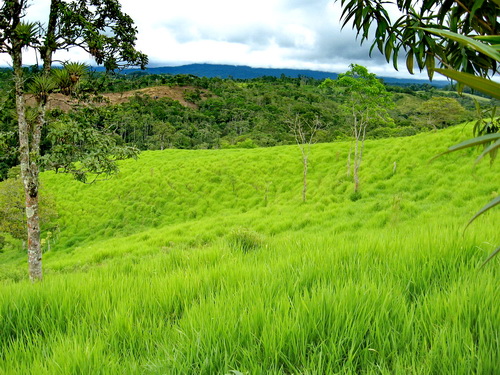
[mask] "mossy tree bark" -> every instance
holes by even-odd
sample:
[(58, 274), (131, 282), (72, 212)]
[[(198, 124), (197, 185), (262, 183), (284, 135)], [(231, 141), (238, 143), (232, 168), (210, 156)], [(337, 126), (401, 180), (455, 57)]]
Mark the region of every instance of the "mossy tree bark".
[[(28, 263), (29, 267), (29, 276), (32, 281), (37, 281), (42, 280), (42, 255), (40, 238), (39, 199), (38, 193), (39, 189), (39, 168), (37, 163), (40, 152), (41, 126), (35, 124), (32, 128), (26, 118), (26, 105), (24, 97), (24, 76), (22, 66), (22, 55), (23, 41), (14, 34), (10, 52), (12, 59), (14, 74), (16, 106), (16, 110), (18, 122), (19, 146), (21, 173), (24, 189), (26, 206)], [(20, 12), (13, 17), (13, 27), (15, 28), (20, 22)], [(20, 5), (18, 9), (23, 9)]]

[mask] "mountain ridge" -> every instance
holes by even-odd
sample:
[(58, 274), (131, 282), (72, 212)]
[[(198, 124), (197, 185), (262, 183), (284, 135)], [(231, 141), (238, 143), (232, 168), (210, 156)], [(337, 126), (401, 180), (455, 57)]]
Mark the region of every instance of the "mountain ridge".
[[(336, 79), (339, 73), (302, 69), (274, 68), (259, 68), (242, 65), (210, 64), (205, 63), (197, 63), (178, 66), (151, 67), (143, 71), (136, 69), (124, 69), (124, 74), (143, 72), (153, 74), (190, 74), (201, 77), (213, 78), (215, 77), (241, 79), (252, 79), (266, 76), (277, 77), (285, 76), (293, 78), (297, 78), (302, 76), (322, 80), (327, 78)], [(441, 87), (448, 85), (448, 81), (432, 81), (420, 79), (406, 78), (379, 77), (389, 84), (403, 86), (414, 84), (430, 84), (434, 86)]]

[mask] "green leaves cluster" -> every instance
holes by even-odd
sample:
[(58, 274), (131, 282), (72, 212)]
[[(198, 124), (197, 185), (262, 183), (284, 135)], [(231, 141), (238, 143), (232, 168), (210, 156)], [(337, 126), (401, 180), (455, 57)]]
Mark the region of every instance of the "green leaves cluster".
[[(429, 28), (424, 30), (429, 32), (452, 40), (460, 44), (467, 50), (474, 51), (489, 57), (496, 64), (500, 63), (500, 36), (491, 36), (469, 37), (455, 33), (443, 30)], [(459, 88), (459, 92), (466, 85), (473, 89), (483, 93), (493, 98), (500, 99), (500, 84), (485, 77), (460, 71), (452, 66), (446, 69), (433, 69), (436, 71), (460, 83)]]
[(326, 79), (320, 86), (320, 88), (334, 91), (339, 102), (341, 102), (345, 113), (348, 117), (353, 117), (352, 121), (358, 121), (362, 127), (364, 123), (381, 126), (394, 123), (387, 110), (394, 106), (392, 95), (375, 75), (368, 72), (367, 68), (356, 64), (352, 64), (349, 71), (339, 75), (336, 81)]
[(53, 51), (74, 46), (82, 48), (94, 57), (98, 65), (103, 65), (108, 71), (131, 65), (143, 68), (147, 65), (148, 59), (146, 55), (135, 50), (136, 35), (137, 31), (130, 16), (122, 12), (120, 3), (116, 0), (82, 0), (72, 1), (52, 0), (51, 5), (57, 18), (49, 20), (47, 27), (47, 36), (42, 42), (41, 52), (42, 56), (49, 54)]
[(46, 102), (50, 94), (54, 92), (59, 92), (65, 95), (71, 95), (75, 93), (83, 78), (87, 73), (88, 68), (85, 64), (76, 62), (64, 63), (62, 69), (51, 69), (50, 73), (40, 73), (34, 76), (28, 86), (28, 92), (32, 93), (37, 99), (39, 101)]
[(43, 156), (41, 162), (41, 166), (48, 169), (52, 169), (58, 172), (70, 173), (78, 180), (82, 182), (92, 182), (101, 177), (112, 174), (119, 171), (115, 161), (133, 157), (137, 157), (138, 152), (137, 148), (118, 145), (115, 139), (111, 134), (87, 124), (73, 121), (66, 119), (51, 122), (48, 129), (47, 139), (51, 145), (50, 152)]
[[(487, 119), (484, 119), (484, 113), (477, 102), (478, 119), (475, 124), (474, 129), (474, 133), (479, 136), (450, 147), (445, 153), (453, 152), (467, 148), (478, 146), (484, 146), (483, 152), (477, 158), (475, 162), (476, 164), (483, 159), (486, 155), (490, 156), (491, 163), (495, 160), (500, 146), (500, 122), (496, 115), (496, 108), (492, 109)], [(462, 86), (466, 85), (472, 88), (492, 96), (494, 99), (500, 99), (500, 84), (497, 83), (487, 78), (476, 76), (450, 69), (437, 69), (435, 70), (450, 78), (457, 80)], [(492, 58), (498, 63), (500, 63), (500, 53), (497, 51), (500, 46), (499, 39), (497, 36), (482, 38), (485, 42), (475, 39), (452, 33), (442, 33), (432, 29), (431, 32), (440, 34), (456, 41), (468, 48), (486, 54)], [(477, 212), (469, 221), (467, 227), (478, 217), (492, 208), (500, 204), (500, 196), (497, 196)], [(500, 252), (500, 245), (488, 258), (485, 262), (486, 263)], [(486, 43), (491, 42), (495, 43), (493, 46)]]
[[(406, 53), (406, 68), (413, 74), (415, 64), (420, 70), (427, 69), (431, 79), (437, 61), (439, 65), (450, 67), (467, 73), (484, 77), (498, 71), (498, 61), (492, 56), (481, 51), (465, 48), (461, 42), (451, 38), (445, 37), (443, 33), (450, 32), (462, 35), (474, 35), (479, 37), (496, 35), (500, 34), (500, 26), (498, 15), (500, 5), (498, 0), (468, 0), (456, 1), (422, 0), (417, 1), (405, 0), (340, 0), (343, 10), (342, 14), (343, 26), (350, 24), (355, 29), (362, 42), (373, 38), (372, 49), (377, 48), (386, 58), (389, 63), (392, 59), (394, 67), (398, 70), (398, 61), (401, 54)], [(395, 6), (402, 15), (394, 21), (387, 11), (389, 4)], [(430, 29), (439, 29), (442, 34), (431, 33)], [(373, 36), (372, 27), (376, 29)]]
[[(421, 71), (426, 68), (431, 79), (435, 71), (459, 83), (457, 91), (461, 92), (464, 86), (468, 86), (493, 98), (500, 99), (500, 85), (489, 78), (492, 74), (499, 73), (500, 53), (500, 25), (499, 18), (500, 0), (468, 0), (454, 1), (422, 0), (418, 1), (404, 0), (385, 1), (375, 0), (340, 0), (344, 9), (342, 16), (345, 25), (351, 22), (363, 41), (370, 38), (370, 28), (374, 23), (376, 28), (375, 39), (371, 47), (377, 46), (380, 52), (384, 54), (389, 63), (391, 56), (396, 70), (399, 50), (407, 51), (406, 65), (409, 72), (413, 73), (414, 60)], [(484, 145), (484, 150), (477, 159), (476, 163), (489, 154), (492, 161), (495, 159), (500, 143), (498, 120), (495, 115), (495, 108), (491, 111), (490, 120), (485, 120), (478, 105), (479, 118), (474, 127), (474, 133), (479, 136), (449, 148), (446, 153), (480, 145)], [(498, 196), (487, 204), (469, 221), (468, 225), (482, 214), (500, 203)], [(402, 16), (393, 22), (386, 10), (388, 4), (396, 5)], [(485, 263), (500, 252), (499, 246)], [(435, 60), (439, 62), (440, 68), (435, 68)]]

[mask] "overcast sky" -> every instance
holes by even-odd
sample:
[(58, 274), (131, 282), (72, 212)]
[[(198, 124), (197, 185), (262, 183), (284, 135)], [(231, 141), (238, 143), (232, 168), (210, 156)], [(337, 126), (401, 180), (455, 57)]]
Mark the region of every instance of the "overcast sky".
[[(411, 77), (402, 62), (400, 72), (396, 72), (377, 50), (369, 57), (370, 42), (360, 46), (354, 32), (348, 27), (342, 31), (340, 27), (340, 6), (332, 0), (210, 0), (120, 0), (123, 10), (133, 18), (138, 30), (137, 48), (149, 56), (150, 66), (175, 66), (193, 63), (206, 63), (240, 65), (248, 65), (254, 67), (295, 68), (339, 72), (345, 72), (351, 62), (367, 66), (370, 71), (382, 76)], [(28, 12), (29, 19), (45, 21), (50, 0), (35, 0)], [(92, 64), (92, 59), (85, 53), (75, 49), (67, 53), (59, 54), (59, 58), (83, 61)], [(32, 55), (25, 58), (25, 64), (34, 64), (36, 59)], [(2, 56), (1, 65), (8, 65), (8, 56)], [(416, 78), (427, 78), (424, 74), (412, 76)]]

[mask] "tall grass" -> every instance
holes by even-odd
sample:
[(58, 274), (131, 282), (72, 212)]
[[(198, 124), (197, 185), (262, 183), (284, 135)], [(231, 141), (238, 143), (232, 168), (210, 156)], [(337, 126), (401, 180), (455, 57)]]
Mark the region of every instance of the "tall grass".
[(479, 270), (479, 265), (498, 242), (498, 212), (491, 211), (461, 235), (465, 221), (498, 190), (498, 166), (479, 165), (474, 173), (470, 151), (428, 164), (428, 160), (445, 146), (466, 137), (468, 130), (458, 128), (409, 138), (368, 142), (361, 174), (361, 199), (351, 202), (352, 185), (345, 174), (346, 143), (315, 145), (312, 151), (308, 203), (301, 203), (300, 155), (295, 147), (249, 150), (145, 152), (138, 162), (123, 162), (120, 176), (88, 187), (51, 173), (43, 176), (45, 186), (56, 196), (61, 220), (56, 242), (45, 256), (46, 278), (42, 284), (31, 284), (24, 278), (25, 256), (15, 248), (0, 254), (0, 374), (225, 374), (239, 372), (246, 374), (496, 374), (500, 360), (499, 260)]

